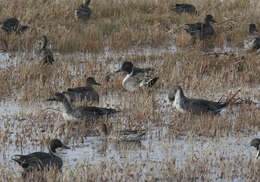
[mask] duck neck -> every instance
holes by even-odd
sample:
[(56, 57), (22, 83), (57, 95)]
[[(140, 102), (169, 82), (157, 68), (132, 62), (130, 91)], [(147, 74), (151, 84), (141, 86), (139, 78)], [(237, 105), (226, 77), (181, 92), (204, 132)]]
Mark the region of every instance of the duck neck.
[(47, 37), (44, 36), (43, 48), (44, 50), (47, 46), (47, 42), (48, 43)]
[(182, 89), (180, 88), (179, 88), (176, 93), (175, 98), (175, 103), (180, 103), (187, 98), (185, 96)]
[(62, 102), (65, 109), (67, 113), (72, 111), (72, 108), (68, 100), (66, 99), (64, 99), (63, 102)]
[(54, 156), (55, 157), (59, 157), (56, 152), (56, 148), (52, 146), (49, 145), (48, 148), (50, 155)]

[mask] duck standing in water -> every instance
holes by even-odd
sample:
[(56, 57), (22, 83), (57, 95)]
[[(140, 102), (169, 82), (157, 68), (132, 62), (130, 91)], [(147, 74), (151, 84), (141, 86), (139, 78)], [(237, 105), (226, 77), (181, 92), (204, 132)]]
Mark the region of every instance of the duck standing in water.
[(52, 51), (51, 50), (47, 48), (48, 42), (48, 40), (46, 36), (44, 34), (43, 39), (43, 46), (40, 50), (39, 52), (42, 59), (43, 60), (41, 60), (43, 64), (47, 65), (49, 64), (53, 64), (54, 60)]
[[(64, 109), (62, 114), (65, 121), (78, 121), (93, 122), (105, 116), (110, 116), (119, 112), (118, 110), (109, 108), (105, 108), (90, 106), (84, 106), (72, 107), (65, 95), (61, 93), (56, 93), (55, 96), (48, 99), (46, 100), (49, 101), (55, 101), (63, 103)], [(61, 125), (65, 123), (60, 123), (60, 125)]]
[(247, 50), (253, 50), (251, 51), (258, 50), (260, 47), (260, 35), (256, 28), (256, 25), (254, 24), (250, 24), (249, 27), (249, 32), (247, 37), (245, 38), (244, 43), (244, 48)]
[(186, 13), (193, 14), (197, 14), (197, 11), (194, 5), (190, 4), (182, 3), (184, 4), (176, 4), (174, 8), (172, 9), (171, 10), (177, 13)]
[(101, 84), (96, 82), (96, 80), (92, 77), (88, 77), (86, 81), (86, 86), (84, 87), (68, 88), (66, 92), (62, 92), (68, 97), (70, 103), (71, 103), (77, 100), (84, 101), (88, 102), (86, 103), (92, 102), (99, 103), (99, 95), (97, 91), (93, 87), (93, 85), (97, 85), (100, 86)]
[[(152, 68), (143, 68), (133, 67), (135, 66), (131, 63), (133, 62), (125, 61), (120, 68), (114, 73), (117, 73), (122, 72), (122, 71), (127, 73), (126, 77), (123, 80), (122, 84), (123, 88), (124, 88), (129, 91), (132, 92), (136, 90), (141, 87), (152, 87), (156, 82), (159, 78), (160, 77), (153, 77), (147, 76), (144, 74), (153, 70)], [(109, 77), (108, 75), (107, 77)]]
[(171, 87), (168, 95), (168, 99), (173, 102), (174, 105), (177, 110), (178, 111), (183, 113), (188, 112), (190, 112), (194, 114), (205, 114), (203, 113), (217, 114), (224, 108), (228, 105), (228, 102), (224, 103), (217, 102), (200, 99), (188, 98), (185, 96), (181, 87), (177, 85), (175, 85)]
[(84, 0), (84, 4), (82, 4), (78, 7), (80, 8), (75, 9), (75, 16), (76, 20), (88, 20), (91, 15), (91, 9), (88, 7), (91, 1), (92, 0)]
[(18, 19), (16, 18), (10, 18), (6, 19), (3, 23), (2, 21), (1, 26), (2, 30), (6, 31), (9, 35), (10, 34), (13, 32), (17, 32), (15, 33), (19, 34), (23, 32), (29, 28), (28, 26), (22, 25), (20, 23)]
[(49, 153), (41, 152), (35, 152), (30, 154), (24, 155), (14, 155), (12, 158), (12, 160), (18, 163), (24, 170), (23, 175), (25, 175), (29, 172), (36, 170), (37, 171), (42, 171), (47, 168), (48, 169), (53, 168), (59, 170), (61, 170), (63, 163), (61, 158), (57, 155), (56, 150), (58, 148), (69, 149), (71, 148), (65, 145), (58, 139), (54, 139), (50, 141), (48, 147)]
[(213, 28), (210, 23), (210, 22), (217, 23), (212, 15), (206, 15), (204, 22), (205, 23), (200, 23), (200, 22), (192, 24), (185, 24), (189, 27), (185, 29), (187, 33), (189, 33), (192, 37), (192, 39), (193, 45), (196, 41), (196, 39), (205, 40), (206, 40), (214, 36), (215, 34), (215, 32)]

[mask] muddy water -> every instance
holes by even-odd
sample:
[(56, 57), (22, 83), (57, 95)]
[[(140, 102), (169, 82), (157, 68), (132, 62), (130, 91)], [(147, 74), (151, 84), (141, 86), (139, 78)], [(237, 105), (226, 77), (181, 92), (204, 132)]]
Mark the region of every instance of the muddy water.
[[(156, 161), (175, 160), (180, 169), (186, 166), (187, 160), (193, 157), (200, 159), (207, 157), (208, 163), (214, 163), (222, 157), (228, 160), (231, 160), (238, 155), (244, 159), (245, 163), (255, 157), (255, 152), (254, 148), (249, 147), (250, 140), (255, 136), (243, 136), (242, 133), (239, 137), (231, 136), (222, 137), (215, 139), (204, 137), (195, 137), (189, 133), (184, 136), (173, 138), (169, 136), (172, 131), (165, 125), (160, 126), (148, 123), (144, 128), (148, 128), (148, 132), (145, 138), (139, 143), (126, 143), (110, 141), (106, 141), (102, 136), (93, 136), (85, 137), (83, 142), (69, 140), (68, 143), (72, 148), (71, 150), (63, 151), (64, 167), (74, 167), (79, 164), (88, 161), (94, 164), (103, 161), (115, 160), (120, 163), (135, 161), (142, 163), (149, 161)], [(7, 164), (11, 168), (17, 169), (18, 167), (14, 162), (10, 160), (12, 155), (21, 153), (25, 154), (36, 151), (46, 151), (46, 146), (39, 146), (39, 139), (43, 137), (50, 138), (57, 135), (49, 130), (48, 126), (53, 123), (38, 121), (37, 117), (40, 110), (49, 113), (53, 113), (44, 109), (51, 107), (58, 108), (57, 104), (37, 103), (32, 103), (29, 105), (24, 105), (20, 104), (16, 101), (16, 97), (10, 97), (0, 103), (0, 129), (1, 133), (8, 133), (6, 138), (2, 141), (2, 146), (0, 150), (0, 163)], [(164, 90), (160, 90), (155, 95), (155, 101), (158, 106), (155, 112), (162, 113), (161, 120), (166, 123), (171, 122), (172, 115), (176, 114), (176, 111), (169, 102), (167, 98), (167, 94)], [(105, 96), (101, 96), (101, 102), (100, 106), (109, 107), (127, 108), (131, 107), (130, 100), (126, 99), (123, 105), (121, 100), (122, 94), (116, 91), (111, 91)], [(1, 56), (1, 66), (4, 67), (14, 65), (18, 62), (23, 60), (23, 55), (12, 57), (5, 54)], [(79, 54), (78, 57), (94, 56), (98, 56), (98, 60), (102, 61), (108, 57), (113, 56), (120, 56), (139, 53), (135, 52), (130, 51), (117, 55), (112, 52), (108, 52), (101, 55), (95, 55)], [(169, 51), (170, 52), (176, 51), (176, 48), (173, 46), (169, 48), (160, 50), (156, 49), (140, 50), (140, 55), (158, 54)], [(23, 137), (29, 141), (19, 144), (15, 143), (18, 137)], [(110, 66), (111, 71), (115, 70), (120, 66), (112, 63)], [(217, 179), (218, 169), (213, 167), (212, 171)], [(259, 92), (259, 86), (249, 91)], [(118, 119), (116, 115), (112, 120), (114, 121)], [(124, 118), (127, 123), (127, 117), (119, 116)], [(29, 132), (24, 131), (27, 127)], [(62, 116), (58, 118), (62, 121)], [(260, 132), (256, 135), (260, 136)], [(234, 114), (234, 119), (237, 117)]]

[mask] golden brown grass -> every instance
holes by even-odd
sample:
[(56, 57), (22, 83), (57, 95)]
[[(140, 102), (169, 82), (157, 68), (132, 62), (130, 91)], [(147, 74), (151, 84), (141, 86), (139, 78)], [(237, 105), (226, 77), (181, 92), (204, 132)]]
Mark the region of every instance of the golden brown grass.
[(165, 0), (159, 1), (155, 0), (147, 1), (144, 0), (136, 1), (127, 0), (122, 2), (116, 1), (109, 2), (104, 0), (91, 2), (90, 7), (93, 12), (90, 19), (86, 22), (76, 21), (74, 17), (74, 9), (78, 7), (81, 1), (74, 1), (64, 0), (59, 2), (48, 0), (41, 0), (36, 2), (23, 0), (19, 1), (12, 1), (8, 2), (1, 0), (0, 2), (2, 15), (1, 20), (10, 17), (17, 17), (22, 23), (31, 26), (30, 30), (19, 36), (12, 35), (7, 37), (5, 33), (1, 35), (6, 39), (10, 50), (29, 50), (33, 48), (33, 43), (43, 35), (47, 35), (53, 45), (54, 51), (65, 52), (81, 51), (96, 52), (102, 52), (106, 46), (112, 50), (119, 50), (126, 49), (137, 46), (149, 46), (156, 47), (168, 44), (177, 38), (177, 45), (185, 45), (190, 36), (183, 32), (183, 24), (188, 23), (203, 21), (206, 14), (213, 14), (219, 23), (215, 27), (220, 37), (230, 40), (236, 45), (241, 45), (242, 39), (247, 33), (249, 23), (258, 23), (259, 16), (256, 10), (257, 4), (244, 0), (241, 1), (237, 0), (233, 3), (224, 1), (223, 3), (216, 1), (199, 1), (193, 2), (200, 12), (200, 16), (192, 16), (178, 15), (170, 11), (175, 3)]

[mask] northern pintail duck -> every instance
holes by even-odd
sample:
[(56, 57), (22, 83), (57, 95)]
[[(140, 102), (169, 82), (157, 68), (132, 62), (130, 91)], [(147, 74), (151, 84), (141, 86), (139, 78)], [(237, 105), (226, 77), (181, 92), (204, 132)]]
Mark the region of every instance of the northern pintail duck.
[(254, 24), (250, 24), (249, 27), (249, 32), (247, 37), (245, 38), (244, 43), (244, 48), (247, 50), (256, 50), (260, 48), (260, 35), (256, 28), (256, 25)]
[(256, 148), (257, 152), (256, 159), (258, 159), (260, 155), (260, 139), (258, 138), (254, 138), (250, 143), (250, 145)]
[(214, 34), (215, 36), (215, 32), (214, 30), (210, 23), (211, 22), (216, 23), (216, 22), (212, 15), (206, 15), (204, 23), (200, 23), (200, 22), (192, 24), (185, 24), (189, 27), (185, 29), (187, 33), (188, 33), (192, 36), (193, 42), (194, 44), (196, 40), (196, 39), (205, 40), (211, 38)]
[(1, 28), (9, 34), (13, 32), (17, 32), (15, 33), (19, 34), (23, 32), (29, 28), (28, 26), (22, 25), (20, 23), (18, 19), (16, 18), (10, 18), (6, 19), (3, 23), (2, 21), (1, 26), (2, 24)]
[(177, 111), (184, 113), (186, 112), (190, 112), (194, 114), (198, 114), (209, 113), (215, 114), (219, 113), (222, 109), (228, 105), (228, 102), (224, 103), (216, 102), (200, 99), (188, 98), (185, 96), (181, 87), (177, 85), (175, 85), (170, 88), (168, 95), (169, 100), (172, 101)]
[(145, 73), (150, 71), (153, 69), (151, 68), (140, 68), (136, 67), (131, 63), (133, 62), (125, 61), (120, 68), (120, 69), (117, 70), (116, 73), (121, 72), (123, 71), (127, 73), (126, 77), (123, 79), (122, 86), (127, 90), (132, 92), (143, 86), (150, 87), (154, 85), (155, 83), (159, 78), (160, 77), (154, 77), (146, 76)]
[(172, 9), (171, 10), (177, 13), (188, 13), (192, 14), (197, 13), (195, 6), (191, 4), (187, 4), (183, 3), (184, 4), (176, 4), (174, 8)]
[(43, 64), (53, 64), (54, 61), (53, 54), (51, 50), (47, 48), (48, 42), (48, 40), (46, 36), (44, 34), (43, 39), (43, 46), (40, 50), (39, 52), (42, 60), (41, 60)]
[(61, 158), (57, 155), (56, 150), (58, 148), (69, 149), (71, 148), (65, 145), (58, 139), (54, 139), (50, 141), (48, 147), (49, 153), (43, 152), (35, 152), (30, 154), (24, 155), (15, 155), (12, 157), (12, 161), (13, 160), (19, 164), (24, 170), (24, 174), (25, 174), (34, 170), (38, 170), (36, 171), (47, 169), (45, 168), (49, 169), (52, 167), (59, 170), (62, 168), (63, 162)]
[(114, 133), (112, 133), (112, 131), (108, 129), (106, 124), (102, 123), (102, 124), (98, 126), (99, 132), (100, 130), (101, 135), (107, 137), (109, 139), (114, 139), (119, 141), (132, 142), (140, 142), (143, 138), (146, 133), (146, 131), (144, 130), (128, 130), (130, 129), (125, 130), (117, 131)]
[(78, 21), (79, 19), (82, 20), (88, 20), (91, 14), (91, 9), (87, 6), (89, 6), (91, 0), (85, 0), (84, 4), (82, 4), (78, 7), (80, 8), (75, 9), (75, 17)]
[(48, 99), (46, 100), (49, 101), (55, 101), (60, 102), (62, 103), (64, 107), (63, 116), (64, 120), (69, 121), (96, 121), (96, 120), (105, 116), (109, 116), (115, 114), (119, 112), (118, 110), (109, 108), (103, 108), (99, 107), (85, 106), (72, 107), (65, 95), (61, 93), (56, 93), (55, 96)]
[(68, 98), (71, 103), (79, 99), (81, 101), (85, 101), (89, 103), (90, 102), (95, 102), (99, 103), (99, 95), (97, 91), (93, 87), (93, 85), (96, 85), (100, 86), (101, 84), (96, 82), (96, 80), (92, 77), (88, 77), (86, 81), (86, 86), (84, 87), (68, 88), (66, 92), (63, 92)]

